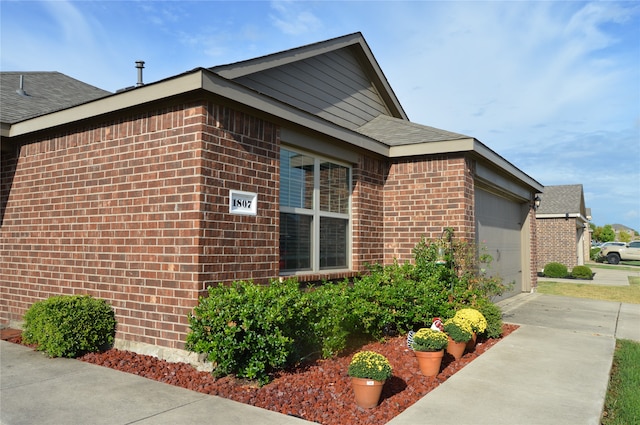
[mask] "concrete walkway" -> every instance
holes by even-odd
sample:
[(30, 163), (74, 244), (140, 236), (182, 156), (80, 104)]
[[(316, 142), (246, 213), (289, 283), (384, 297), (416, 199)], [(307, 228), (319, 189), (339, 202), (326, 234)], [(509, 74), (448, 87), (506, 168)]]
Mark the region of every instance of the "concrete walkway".
[[(479, 357), (389, 423), (397, 425), (438, 424), (536, 424), (599, 424), (609, 377), (616, 337), (640, 341), (640, 305), (531, 294), (522, 294), (500, 302), (506, 322), (519, 324), (520, 328)], [(0, 425), (37, 424), (133, 424), (156, 425), (190, 423), (241, 424), (301, 424), (310, 422), (217, 397), (206, 395), (106, 368), (70, 359), (50, 359), (25, 347), (0, 340)]]
[(281, 425), (310, 423), (299, 419), (222, 398), (207, 395), (122, 372), (72, 359), (57, 358), (51, 359), (26, 347), (0, 340), (0, 425), (45, 425), (108, 425), (123, 424), (164, 425), (213, 423), (218, 424), (266, 424)]
[[(500, 302), (505, 322), (519, 324), (520, 328), (479, 357), (389, 423), (395, 425), (426, 424), (520, 425), (567, 424), (572, 425), (599, 424), (604, 404), (616, 338), (640, 341), (640, 305), (545, 295), (535, 293), (518, 295)], [(637, 276), (636, 272), (596, 269), (596, 275), (593, 281), (571, 281), (577, 283), (628, 286), (628, 276)]]

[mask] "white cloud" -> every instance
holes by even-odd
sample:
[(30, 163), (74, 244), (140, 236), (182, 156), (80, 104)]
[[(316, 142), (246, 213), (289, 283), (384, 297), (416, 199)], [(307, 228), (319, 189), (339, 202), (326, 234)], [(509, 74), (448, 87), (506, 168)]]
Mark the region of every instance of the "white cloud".
[(44, 7), (48, 10), (49, 14), (53, 18), (56, 25), (63, 34), (64, 43), (70, 43), (75, 44), (79, 43), (88, 44), (93, 40), (93, 35), (91, 27), (97, 23), (90, 23), (82, 13), (69, 1), (48, 1), (43, 3)]
[[(592, 104), (608, 92), (622, 90), (617, 58), (590, 54), (597, 49), (614, 42), (614, 38), (603, 35), (598, 26), (604, 23), (616, 23), (621, 13), (608, 12), (596, 20), (593, 7), (587, 5), (576, 11), (575, 6), (547, 2), (525, 3), (453, 3), (434, 9), (429, 25), (406, 41), (410, 44), (411, 58), (400, 58), (408, 53), (400, 48), (396, 57), (390, 56), (391, 71), (399, 84), (392, 83), (405, 106), (413, 119), (419, 122), (478, 136), (484, 140), (495, 131), (510, 137), (513, 129), (544, 123), (571, 122), (581, 125), (593, 125), (599, 112)], [(497, 137), (497, 147), (507, 146), (510, 142)]]
[(287, 35), (298, 35), (310, 32), (316, 31), (322, 27), (321, 21), (311, 12), (307, 10), (302, 10), (301, 6), (306, 6), (304, 2), (282, 1), (273, 1), (270, 6), (275, 13), (269, 15), (274, 25)]

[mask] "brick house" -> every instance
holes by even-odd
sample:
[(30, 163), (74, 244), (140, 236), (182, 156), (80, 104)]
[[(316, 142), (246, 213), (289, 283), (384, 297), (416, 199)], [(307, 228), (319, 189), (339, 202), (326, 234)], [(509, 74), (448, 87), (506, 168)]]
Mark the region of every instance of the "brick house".
[(591, 235), (589, 225), (591, 219), (589, 210), (585, 206), (583, 188), (581, 184), (568, 185), (546, 186), (539, 207), (536, 212), (537, 240), (537, 252), (538, 256), (537, 269), (541, 271), (548, 262), (558, 262), (567, 266), (569, 270), (578, 265), (583, 265), (590, 257)]
[(271, 279), (292, 275), (303, 281), (352, 277), (365, 270), (365, 264), (410, 260), (412, 249), (421, 237), (440, 238), (444, 227), (453, 227), (457, 238), (483, 242), (494, 258), (493, 271), (516, 285), (509, 296), (536, 286), (535, 218), (531, 201), (542, 186), (475, 138), (410, 122), (360, 32), (239, 63), (207, 69), (199, 68), (153, 83), (111, 94), (93, 92), (73, 106), (62, 104), (56, 110), (9, 120), (3, 115), (7, 105), (45, 96), (38, 92), (26, 100), (3, 80), (0, 288), (0, 318), (3, 323), (18, 323), (31, 303), (58, 294), (88, 293), (109, 300), (117, 313), (117, 341), (138, 352), (157, 347), (182, 350), (188, 329), (187, 317), (209, 285), (243, 279), (266, 283)]

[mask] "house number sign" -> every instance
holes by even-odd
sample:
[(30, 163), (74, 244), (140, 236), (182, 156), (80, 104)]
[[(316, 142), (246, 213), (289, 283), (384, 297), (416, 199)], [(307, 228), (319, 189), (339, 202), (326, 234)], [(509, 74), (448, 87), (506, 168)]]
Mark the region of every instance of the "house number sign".
[(233, 214), (250, 215), (257, 215), (257, 193), (244, 192), (235, 190), (230, 190), (229, 195), (229, 212)]

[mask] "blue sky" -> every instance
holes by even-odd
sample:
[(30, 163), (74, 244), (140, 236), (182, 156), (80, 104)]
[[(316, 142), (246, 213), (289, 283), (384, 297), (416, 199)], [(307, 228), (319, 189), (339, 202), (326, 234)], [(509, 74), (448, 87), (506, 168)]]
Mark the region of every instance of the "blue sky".
[(586, 203), (592, 210), (593, 222), (598, 225), (620, 223), (640, 231), (640, 2), (561, 2), (361, 1), (331, 2), (249, 1), (88, 1), (84, 2), (44, 1), (1, 1), (0, 67), (1, 71), (58, 71), (111, 92), (135, 84), (137, 77), (134, 61), (145, 60), (144, 80), (147, 84), (191, 69), (231, 63), (361, 31), (411, 121), (475, 137), (544, 185), (583, 184)]

